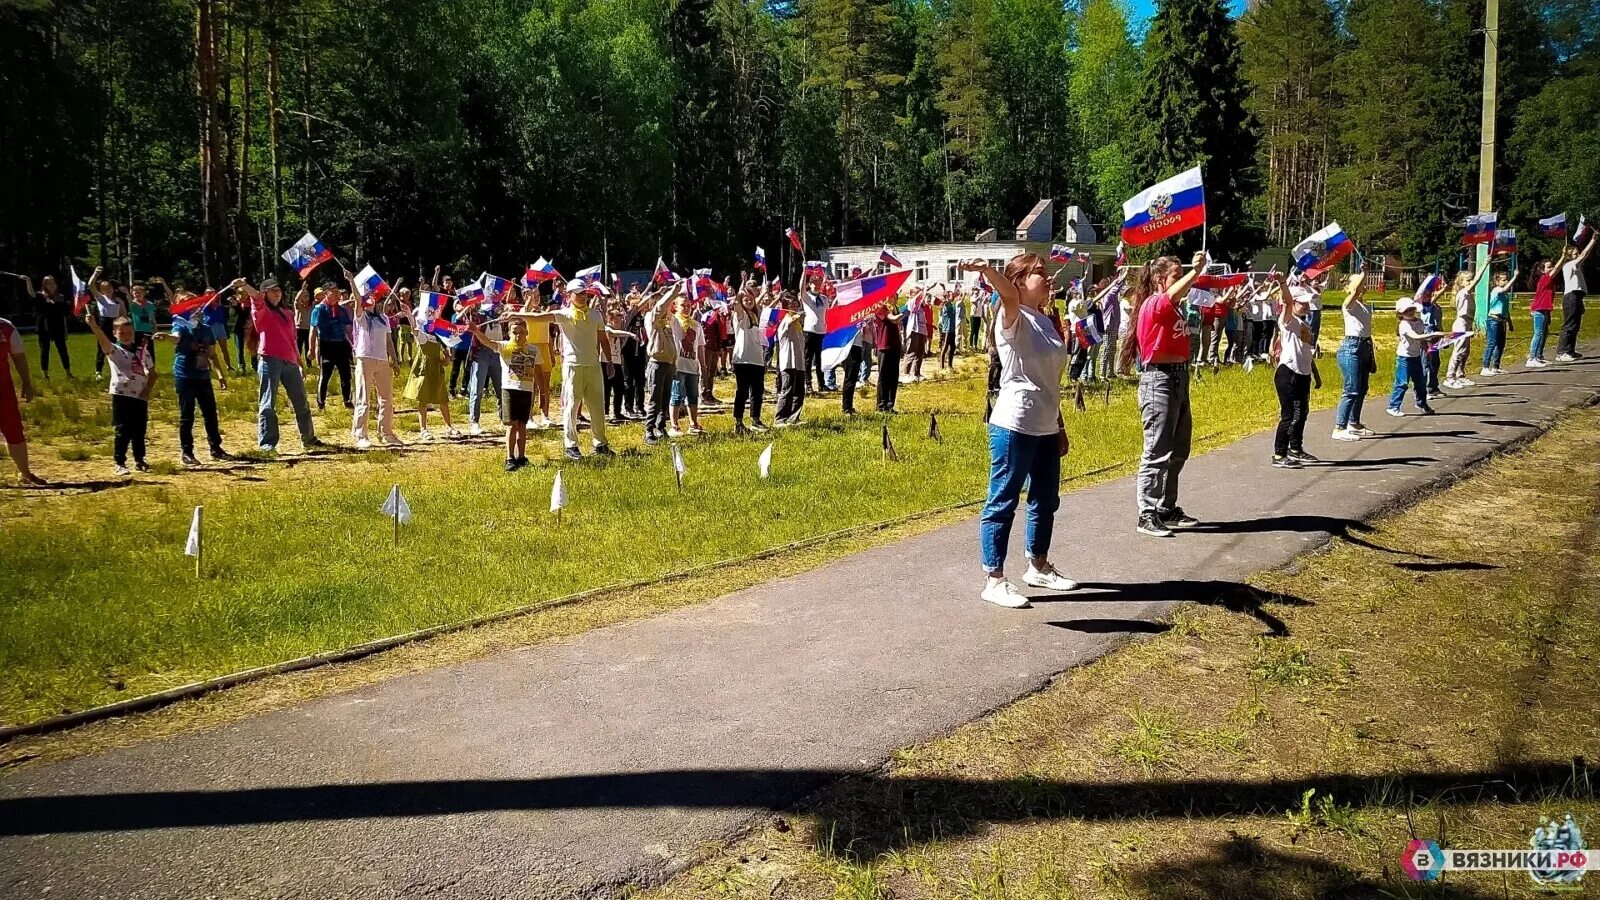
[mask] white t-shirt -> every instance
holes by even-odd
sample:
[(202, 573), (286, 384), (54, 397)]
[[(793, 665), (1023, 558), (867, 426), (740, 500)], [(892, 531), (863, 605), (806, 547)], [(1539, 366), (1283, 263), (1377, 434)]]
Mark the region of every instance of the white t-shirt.
[(1420, 336), (1426, 333), (1421, 323), (1402, 318), (1399, 323), (1398, 330), (1399, 339), (1397, 352), (1400, 356), (1409, 358), (1421, 356), (1426, 349), (1426, 341)]
[(1371, 308), (1359, 301), (1344, 304), (1343, 311), (1344, 334), (1348, 338), (1365, 338), (1371, 336)]
[(561, 329), (564, 364), (587, 366), (599, 365), (599, 354), (598, 337), (603, 324), (604, 312), (593, 308), (586, 310), (582, 322), (576, 319), (574, 306), (552, 311), (556, 317), (555, 324)]
[(735, 309), (730, 313), (730, 323), (734, 333), (734, 343), (731, 362), (738, 364), (764, 366), (765, 362), (764, 327), (759, 313)]
[(100, 318), (115, 318), (121, 314), (120, 302), (113, 296), (105, 295), (91, 291), (96, 304), (97, 314)]
[(1281, 328), (1279, 333), (1280, 337), (1279, 363), (1287, 367), (1296, 374), (1309, 376), (1312, 370), (1313, 358), (1312, 350), (1307, 341), (1302, 337), (1301, 329), (1307, 327), (1306, 322), (1290, 314), (1285, 321), (1286, 327)]
[(792, 319), (789, 323), (780, 324), (777, 337), (779, 370), (805, 370), (802, 328), (796, 327)]
[(700, 354), (705, 346), (705, 332), (702, 324), (691, 317), (687, 327), (674, 315), (671, 324), (674, 339), (677, 344), (679, 355), (676, 364), (676, 371), (681, 374), (700, 375)]
[(826, 332), (825, 321), (826, 300), (812, 291), (806, 291), (800, 295), (803, 311), (803, 330), (808, 333), (821, 334)]
[(132, 397), (143, 399), (143, 394), (148, 384), (152, 367), (152, 360), (148, 350), (142, 348), (136, 352), (113, 342), (112, 352), (106, 357), (112, 368), (110, 391), (112, 395)]
[(1456, 315), (1452, 328), (1453, 331), (1466, 331), (1472, 329), (1475, 312), (1475, 297), (1472, 288), (1466, 288), (1457, 292), (1455, 297)]
[(995, 324), (995, 341), (1000, 363), (999, 391), (989, 420), (989, 424), (1027, 435), (1039, 436), (1054, 435), (1060, 430), (1057, 420), (1060, 413), (1061, 377), (1068, 361), (1066, 345), (1049, 318), (1034, 308), (1019, 307), (1017, 320), (1009, 331)]
[(1582, 266), (1578, 260), (1574, 259), (1562, 265), (1562, 272), (1564, 280), (1564, 293), (1586, 292), (1586, 284)]
[(351, 327), (351, 333), (355, 356), (360, 359), (381, 360), (388, 360), (388, 345), (389, 323), (386, 315), (358, 311)]

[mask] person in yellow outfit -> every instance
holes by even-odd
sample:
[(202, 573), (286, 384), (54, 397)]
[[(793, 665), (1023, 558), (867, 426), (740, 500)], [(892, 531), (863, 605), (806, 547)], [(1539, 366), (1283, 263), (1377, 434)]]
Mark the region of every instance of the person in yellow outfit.
[(606, 427), (603, 403), (603, 372), (600, 362), (600, 343), (603, 331), (603, 312), (590, 309), (589, 287), (569, 287), (566, 292), (571, 304), (563, 308), (539, 312), (518, 312), (511, 315), (527, 321), (534, 331), (552, 322), (561, 329), (563, 353), (562, 405), (565, 452), (568, 459), (581, 459), (578, 442), (578, 413), (580, 404), (590, 411), (594, 453), (605, 456), (614, 455), (606, 440)]

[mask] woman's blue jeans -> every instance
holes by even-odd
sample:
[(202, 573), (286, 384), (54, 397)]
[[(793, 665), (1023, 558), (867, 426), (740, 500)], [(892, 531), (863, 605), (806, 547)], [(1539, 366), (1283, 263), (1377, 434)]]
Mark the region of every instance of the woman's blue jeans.
[(1343, 391), (1336, 412), (1336, 429), (1341, 430), (1352, 424), (1361, 425), (1361, 408), (1369, 391), (1370, 381), (1368, 362), (1374, 352), (1371, 338), (1346, 337), (1335, 355), (1343, 380)]
[(1025, 549), (1031, 559), (1047, 558), (1051, 542), (1054, 515), (1059, 505), (1060, 456), (1058, 435), (1037, 436), (1024, 434), (994, 425), (988, 425), (991, 467), (988, 497), (980, 518), (980, 550), (982, 563), (987, 573), (1003, 572), (1014, 517), (1025, 483), (1028, 491)]

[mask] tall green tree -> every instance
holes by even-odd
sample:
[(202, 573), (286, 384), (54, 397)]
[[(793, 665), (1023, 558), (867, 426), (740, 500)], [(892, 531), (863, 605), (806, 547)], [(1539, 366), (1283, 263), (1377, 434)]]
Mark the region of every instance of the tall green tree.
[(983, 229), (994, 188), (990, 163), (997, 152), (997, 128), (1007, 112), (993, 89), (995, 74), (990, 52), (996, 34), (993, 0), (953, 0), (942, 26), (935, 54), (938, 72), (938, 87), (935, 105), (943, 120), (942, 154), (944, 166), (943, 190), (949, 235)]
[[(1248, 219), (1246, 204), (1258, 189), (1256, 125), (1245, 107), (1246, 86), (1240, 72), (1241, 58), (1238, 38), (1222, 0), (1161, 0), (1145, 40), (1143, 86), (1136, 112), (1139, 135), (1135, 166), (1146, 184), (1198, 165), (1204, 169), (1207, 199), (1207, 227), (1218, 255), (1246, 259), (1261, 243), (1261, 230)], [(1171, 243), (1184, 250), (1200, 245), (1198, 234), (1190, 233)]]
[(1140, 54), (1129, 37), (1127, 20), (1117, 0), (1088, 0), (1083, 4), (1077, 28), (1078, 44), (1067, 92), (1076, 121), (1078, 143), (1086, 157), (1085, 175), (1092, 190), (1093, 200), (1085, 203), (1094, 219), (1112, 229), (1120, 221), (1121, 203), (1140, 189), (1134, 168), (1133, 147), (1135, 142), (1134, 111), (1141, 83)]

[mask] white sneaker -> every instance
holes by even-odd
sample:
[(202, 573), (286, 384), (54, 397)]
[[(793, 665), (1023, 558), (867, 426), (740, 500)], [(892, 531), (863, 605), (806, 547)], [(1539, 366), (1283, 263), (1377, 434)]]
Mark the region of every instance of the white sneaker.
[(1010, 608), (1026, 608), (1030, 605), (1027, 597), (1019, 593), (1013, 584), (1006, 580), (1002, 579), (998, 581), (990, 581), (983, 590), (981, 594), (981, 599), (999, 606)]
[(453, 426), (448, 428), (445, 434), (446, 438), (454, 440), (462, 438), (462, 433)]
[(1480, 377), (1490, 377), (1495, 375), (1496, 371), (1490, 368), (1485, 367), (1480, 369)]
[(434, 439), (434, 436), (430, 430), (426, 429), (420, 429), (418, 437), (419, 441), (430, 441)]
[(1457, 379), (1457, 387), (1469, 387), (1475, 385), (1475, 381), (1464, 377)]
[(1559, 362), (1571, 362), (1576, 360), (1576, 357), (1568, 353), (1562, 353), (1557, 356), (1556, 360)]
[(366, 438), (362, 438), (357, 441), (355, 445), (358, 450), (369, 450), (372, 446), (371, 441)]
[(1349, 442), (1359, 441), (1361, 437), (1359, 434), (1351, 430), (1343, 429), (1335, 429), (1332, 433), (1331, 438), (1336, 441)]
[(1393, 408), (1387, 408), (1386, 411), (1388, 415), (1395, 417), (1403, 417), (1406, 415), (1402, 410)]
[(669, 426), (667, 433), (669, 437), (681, 437), (684, 433), (676, 426)]
[(1376, 436), (1376, 432), (1363, 426), (1352, 425), (1348, 429), (1349, 432), (1363, 438)]
[(469, 434), (472, 436), (483, 436), (484, 431), (479, 423), (475, 422), (470, 425)]
[(1030, 563), (1023, 580), (1027, 584), (1033, 587), (1062, 592), (1075, 590), (1078, 586), (1076, 582), (1060, 574), (1053, 565), (1047, 564), (1046, 570), (1040, 570)]
[(551, 421), (544, 414), (540, 414), (532, 419), (532, 427), (541, 430), (551, 428)]

